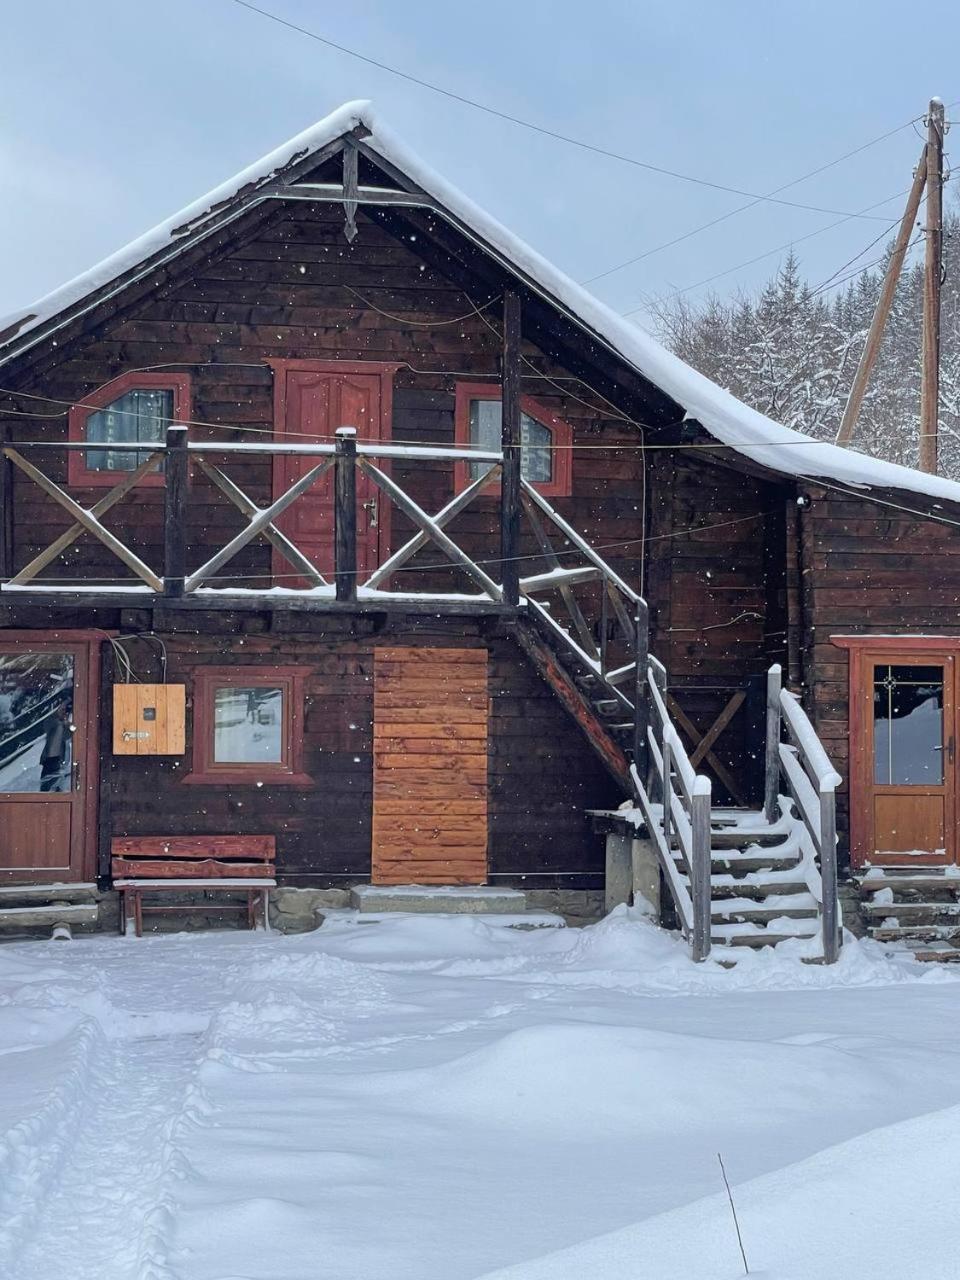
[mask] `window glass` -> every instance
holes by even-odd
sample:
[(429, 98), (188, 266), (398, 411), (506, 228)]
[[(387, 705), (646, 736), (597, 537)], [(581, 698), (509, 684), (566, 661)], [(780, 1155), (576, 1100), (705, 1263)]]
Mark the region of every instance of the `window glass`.
[(73, 754), (72, 721), (74, 689), (74, 661), (70, 654), (38, 653), (0, 654), (0, 792), (69, 792)]
[[(169, 389), (134, 389), (122, 395), (105, 407), (90, 414), (86, 419), (85, 432), (88, 441), (121, 445), (162, 442), (174, 413), (174, 392)], [(118, 449), (92, 450), (86, 453), (86, 468), (95, 471), (134, 471), (149, 455), (147, 450)]]
[[(527, 413), (521, 413), (521, 474), (530, 483), (549, 483), (553, 477), (552, 431)], [(501, 444), (502, 404), (499, 400), (474, 398), (470, 402), (470, 444), (484, 450), (499, 452)], [(471, 463), (470, 468), (471, 481), (477, 479), (489, 470), (489, 463)]]
[(214, 763), (262, 764), (283, 762), (283, 688), (263, 685), (245, 687), (230, 685), (216, 688), (214, 695)]
[(944, 776), (943, 743), (944, 670), (940, 665), (919, 666), (895, 664), (876, 664), (874, 672), (874, 779), (876, 784), (903, 785), (942, 785)]

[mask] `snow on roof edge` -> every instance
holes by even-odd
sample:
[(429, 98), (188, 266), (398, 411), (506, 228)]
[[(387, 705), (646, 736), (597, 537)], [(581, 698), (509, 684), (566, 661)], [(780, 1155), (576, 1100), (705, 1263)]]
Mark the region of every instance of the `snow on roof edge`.
[(625, 319), (548, 261), (425, 163), (386, 127), (378, 124), (370, 101), (356, 100), (345, 104), (112, 255), (23, 310), (0, 321), (0, 353), (33, 330), (177, 241), (217, 206), (232, 199), (248, 185), (262, 184), (298, 156), (317, 150), (362, 124), (371, 132), (364, 145), (402, 171), (448, 211), (566, 309), (572, 317), (599, 336), (622, 359), (679, 404), (688, 418), (698, 421), (714, 438), (768, 469), (800, 478), (831, 479), (857, 488), (874, 487), (904, 490), (960, 504), (960, 483), (813, 439), (779, 424), (740, 401), (672, 354), (639, 326)]
[(93, 292), (111, 283), (166, 247), (172, 246), (219, 206), (233, 199), (245, 186), (262, 185), (298, 157), (321, 149), (330, 142), (360, 125), (372, 128), (373, 115), (372, 104), (365, 99), (347, 103), (290, 139), (93, 266), (26, 307), (0, 318), (0, 334), (16, 326), (0, 340), (0, 350), (84, 299)]

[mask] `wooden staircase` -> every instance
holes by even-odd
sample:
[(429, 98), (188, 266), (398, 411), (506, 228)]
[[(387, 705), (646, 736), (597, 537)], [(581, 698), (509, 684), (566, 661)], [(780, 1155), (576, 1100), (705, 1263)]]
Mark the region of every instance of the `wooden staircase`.
[(786, 802), (776, 820), (769, 824), (762, 813), (714, 809), (711, 815), (711, 941), (713, 945), (755, 948), (773, 946), (789, 939), (818, 937), (820, 930), (820, 879), (803, 825)]
[(878, 941), (898, 944), (912, 951), (918, 960), (960, 963), (960, 874), (955, 866), (933, 867), (873, 867), (857, 877), (860, 897), (860, 911), (866, 923), (868, 935)]

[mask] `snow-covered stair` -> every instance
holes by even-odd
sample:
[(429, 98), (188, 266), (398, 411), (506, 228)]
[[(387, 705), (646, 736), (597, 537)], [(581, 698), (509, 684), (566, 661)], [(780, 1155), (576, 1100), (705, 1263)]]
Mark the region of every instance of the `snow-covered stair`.
[(960, 962), (960, 873), (955, 866), (931, 867), (872, 867), (859, 876), (860, 908), (869, 935), (877, 941), (900, 944), (910, 949), (921, 960)]
[[(776, 823), (767, 823), (760, 812), (715, 809), (711, 816), (711, 942), (716, 947), (772, 947), (788, 938), (811, 938), (820, 932), (818, 901), (819, 881), (814, 863), (805, 842), (803, 824), (793, 816), (788, 802), (782, 802), (782, 811)], [(683, 872), (678, 858), (678, 871)]]
[(0, 886), (0, 939), (36, 936), (37, 931), (47, 932), (60, 926), (57, 937), (69, 937), (69, 930), (75, 927), (96, 927), (98, 920), (98, 894), (96, 885), (88, 883)]

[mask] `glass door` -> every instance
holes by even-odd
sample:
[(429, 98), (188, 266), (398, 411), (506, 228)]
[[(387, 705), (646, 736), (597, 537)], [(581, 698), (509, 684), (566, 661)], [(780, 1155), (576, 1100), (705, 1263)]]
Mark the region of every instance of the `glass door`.
[(43, 642), (10, 642), (0, 637), (0, 880), (15, 882), (82, 878), (86, 828), (86, 780), (82, 776), (82, 759), (88, 742), (86, 736), (89, 652), (87, 645), (54, 645)]

